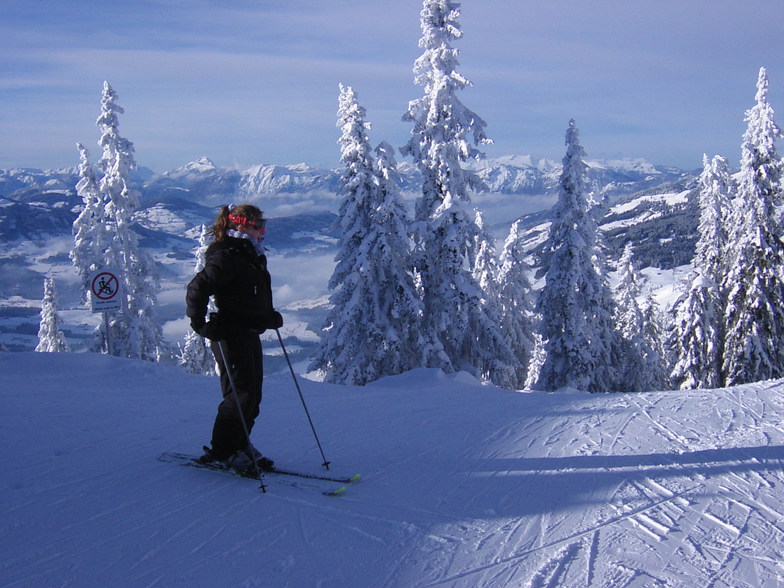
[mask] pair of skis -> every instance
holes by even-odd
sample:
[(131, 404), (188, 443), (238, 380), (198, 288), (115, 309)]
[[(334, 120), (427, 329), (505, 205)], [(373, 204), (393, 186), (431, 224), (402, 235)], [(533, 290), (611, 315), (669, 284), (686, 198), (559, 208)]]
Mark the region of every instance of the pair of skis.
[[(265, 481), (270, 479), (267, 474), (271, 476), (273, 480), (284, 485), (302, 488), (311, 488), (316, 489), (326, 496), (340, 496), (346, 491), (349, 485), (359, 480), (360, 474), (349, 477), (334, 476), (301, 472), (278, 468), (264, 469), (262, 473), (265, 477)], [(209, 470), (244, 478), (259, 480), (259, 476), (256, 471), (250, 470), (243, 472), (232, 469), (220, 462), (200, 463), (196, 457), (183, 453), (167, 452), (159, 455), (159, 460), (168, 463), (175, 463), (185, 466)], [(325, 489), (316, 482), (328, 482), (341, 485), (335, 488)], [(312, 480), (312, 484), (305, 483)]]

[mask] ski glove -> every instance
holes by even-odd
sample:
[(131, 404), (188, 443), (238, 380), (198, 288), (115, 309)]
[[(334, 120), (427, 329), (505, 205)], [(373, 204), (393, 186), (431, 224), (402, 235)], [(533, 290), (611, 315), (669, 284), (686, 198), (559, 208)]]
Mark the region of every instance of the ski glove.
[(270, 316), (267, 328), (274, 329), (278, 329), (283, 326), (283, 319), (281, 314), (277, 311), (273, 311), (272, 315)]
[(191, 328), (202, 337), (212, 340), (220, 340), (226, 337), (224, 331), (215, 316), (211, 316), (211, 320), (207, 323), (202, 317), (196, 317), (191, 319)]
[(206, 322), (203, 317), (192, 317), (190, 323), (191, 329), (199, 335), (201, 329), (205, 326)]

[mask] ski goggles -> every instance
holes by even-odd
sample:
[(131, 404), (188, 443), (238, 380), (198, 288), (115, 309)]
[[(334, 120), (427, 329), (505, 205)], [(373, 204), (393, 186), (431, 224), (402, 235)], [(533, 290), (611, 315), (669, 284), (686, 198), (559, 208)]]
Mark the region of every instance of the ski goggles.
[(265, 232), (267, 219), (261, 218), (254, 221), (247, 217), (232, 214), (228, 214), (228, 219), (229, 221), (238, 225), (244, 226)]

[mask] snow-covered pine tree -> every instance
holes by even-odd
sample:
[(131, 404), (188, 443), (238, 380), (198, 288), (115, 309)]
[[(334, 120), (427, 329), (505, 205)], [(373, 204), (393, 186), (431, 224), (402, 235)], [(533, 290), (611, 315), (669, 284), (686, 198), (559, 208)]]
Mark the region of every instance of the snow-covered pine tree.
[[(484, 308), (484, 313), (476, 313), (475, 318), (483, 318), (486, 324), (476, 323), (477, 333), (481, 334), (485, 332), (489, 335), (490, 352), (481, 357), (477, 366), (482, 376), (505, 388), (522, 389), (525, 381), (518, 376), (525, 371), (526, 365), (519, 363), (519, 357), (515, 354), (511, 342), (503, 331), (502, 301), (498, 282), (499, 272), (499, 261), (493, 237), (486, 230), (482, 213), (476, 210), (475, 223), (477, 228), (473, 252), (472, 273), (481, 293), (480, 301)], [(497, 335), (489, 332), (490, 327), (500, 333), (507, 349), (501, 349), (500, 353), (492, 348)]]
[(567, 150), (560, 179), (559, 199), (553, 210), (553, 218), (545, 248), (548, 258), (545, 284), (539, 294), (537, 308), (540, 319), (540, 330), (544, 346), (544, 358), (535, 387), (544, 390), (553, 390), (568, 387), (595, 392), (606, 392), (617, 389), (620, 352), (618, 335), (613, 322), (614, 306), (612, 292), (607, 284), (600, 253), (597, 247), (597, 224), (590, 213), (585, 192), (586, 165), (575, 121), (571, 119), (566, 135)]
[(729, 233), (727, 225), (731, 216), (732, 207), (731, 200), (736, 190), (727, 159), (717, 155), (710, 160), (704, 155), (703, 162), (703, 172), (700, 177), (699, 190), (700, 217), (698, 227), (699, 238), (696, 244), (693, 266), (701, 269), (705, 275), (718, 284), (720, 284), (726, 271), (726, 256), (729, 240)]
[(673, 385), (681, 389), (713, 388), (720, 387), (721, 339), (716, 328), (721, 322), (718, 286), (697, 270), (689, 274), (690, 281), (685, 284), (686, 291), (680, 296), (673, 307), (673, 326), (669, 336), (669, 346), (673, 364), (670, 378)]
[(673, 306), (674, 321), (668, 346), (671, 351), (673, 365), (671, 375), (672, 384), (682, 389), (721, 387), (721, 367), (723, 351), (723, 324), (722, 311), (724, 304), (720, 289), (726, 269), (725, 260), (728, 244), (727, 224), (735, 217), (730, 214), (730, 199), (733, 189), (727, 161), (724, 157), (716, 156), (710, 161), (706, 154), (703, 159), (703, 171), (700, 177), (699, 201), (700, 215), (698, 226), (699, 236), (692, 265), (693, 269), (683, 287), (685, 291)]
[(524, 235), (519, 219), (512, 226), (502, 249), (497, 281), (502, 332), (517, 358), (516, 376), (518, 389), (526, 387), (529, 369), (534, 353), (533, 317), (533, 307), (531, 299), (531, 286), (529, 278), (530, 269), (525, 260)]
[[(185, 341), (178, 358), (178, 365), (183, 368), (186, 372), (191, 373), (211, 376), (216, 374), (216, 364), (210, 348), (206, 343), (205, 339), (196, 333), (192, 329), (188, 329), (185, 337)], [(196, 262), (194, 274), (204, 269), (206, 261), (205, 256), (211, 233), (209, 228), (203, 224), (200, 231), (199, 244), (195, 254)], [(212, 299), (209, 305), (213, 305)]]
[(329, 283), (332, 308), (326, 320), (321, 346), (310, 368), (322, 374), (326, 382), (363, 385), (380, 377), (400, 373), (421, 365), (421, 345), (419, 338), (420, 305), (408, 266), (408, 233), (405, 214), (393, 177), (394, 157), (387, 143), (378, 147), (379, 164), (375, 163), (367, 135), (366, 113), (352, 88), (340, 85), (338, 124), (341, 128), (341, 160), (345, 167), (341, 179), (342, 202), (337, 223), (340, 235), (335, 269)]
[(77, 146), (80, 153), (81, 162), (79, 168), (80, 179), (76, 186), (76, 192), (83, 200), (83, 207), (73, 224), (72, 230), (74, 239), (74, 244), (70, 252), (70, 258), (82, 281), (84, 296), (88, 297), (89, 289), (88, 281), (93, 273), (99, 269), (100, 264), (105, 263), (105, 254), (110, 248), (112, 235), (108, 225), (105, 221), (104, 203), (94, 166), (89, 161), (89, 151), (79, 142)]
[[(80, 193), (85, 203), (85, 209), (74, 224), (75, 243), (72, 258), (82, 278), (96, 268), (114, 269), (117, 273), (121, 295), (122, 310), (112, 316), (108, 326), (112, 354), (154, 361), (158, 360), (162, 331), (155, 315), (156, 296), (159, 283), (156, 269), (149, 254), (139, 246), (138, 238), (134, 230), (134, 219), (138, 204), (138, 193), (129, 186), (130, 172), (136, 167), (133, 144), (119, 134), (119, 114), (125, 112), (116, 101), (117, 95), (108, 82), (104, 82), (100, 115), (96, 123), (102, 133), (98, 144), (104, 149), (99, 165), (102, 177), (98, 180), (87, 160), (86, 150), (80, 148), (82, 155)], [(96, 348), (106, 348), (107, 333), (100, 327), (97, 332)], [(89, 239), (95, 239), (94, 246), (85, 245)], [(99, 241), (105, 237), (105, 244)]]
[(634, 392), (653, 389), (648, 384), (648, 377), (644, 372), (643, 358), (644, 352), (641, 334), (643, 318), (642, 311), (637, 301), (641, 293), (638, 275), (633, 265), (633, 247), (632, 243), (627, 243), (618, 265), (618, 283), (615, 290), (616, 312), (616, 322), (621, 338), (622, 358), (619, 376), (619, 382), (623, 383), (623, 390)]
[(463, 35), (459, 23), (459, 4), (448, 0), (424, 0), (420, 18), (422, 34), (419, 44), (424, 50), (414, 65), (415, 83), (424, 87), (424, 97), (410, 102), (403, 120), (413, 123), (412, 137), (400, 152), (412, 157), (423, 176), (422, 194), (415, 206), (414, 240), (415, 250), (412, 258), (424, 304), (423, 334), (426, 366), (440, 368), (448, 372), (461, 369), (477, 372), (501, 385), (508, 385), (509, 367), (516, 361), (500, 330), (497, 311), (482, 303), (484, 296), (473, 275), (471, 265), (475, 258), (474, 247), (477, 236), (477, 226), (462, 206), (470, 201), (469, 190), (482, 186), (480, 180), (461, 166), (462, 161), (483, 156), (475, 146), (491, 142), (485, 135), (486, 123), (458, 100), (457, 91), (471, 84), (456, 71), (458, 51), (450, 45)]
[(71, 351), (63, 334), (59, 327), (59, 322), (57, 311), (56, 291), (53, 279), (49, 278), (45, 278), (44, 283), (44, 295), (42, 300), (41, 315), (39, 326), (38, 338), (39, 342), (35, 350), (37, 352), (66, 352)]
[(100, 187), (106, 206), (106, 218), (111, 221), (115, 231), (112, 243), (113, 251), (106, 261), (110, 264), (115, 259), (119, 282), (123, 293), (122, 302), (123, 310), (113, 316), (109, 325), (113, 353), (117, 355), (153, 361), (158, 359), (162, 333), (155, 311), (159, 278), (151, 256), (141, 247), (135, 229), (135, 214), (138, 208), (138, 192), (130, 187), (130, 173), (136, 166), (133, 143), (119, 134), (119, 115), (124, 112), (117, 102), (117, 93), (105, 81), (100, 113), (97, 123), (102, 133), (99, 143), (104, 150), (99, 165), (103, 172)]
[(616, 290), (616, 322), (620, 331), (622, 356), (619, 372), (620, 377), (619, 384), (623, 386), (623, 391), (647, 391), (660, 389), (664, 383), (664, 373), (663, 358), (657, 351), (655, 342), (647, 340), (651, 333), (646, 327), (646, 310), (638, 301), (642, 294), (640, 276), (633, 263), (633, 246), (628, 242), (619, 263), (619, 280)]
[(488, 298), (498, 299), (498, 289), (497, 278), (499, 271), (499, 262), (494, 240), (486, 229), (482, 211), (475, 210), (475, 223), (477, 228), (474, 247), (474, 259), (471, 265), (474, 278), (482, 291), (484, 291)]
[(389, 330), (389, 341), (400, 341), (395, 344), (399, 349), (399, 358), (396, 362), (392, 361), (394, 372), (386, 373), (400, 373), (422, 366), (424, 345), (421, 332), (423, 306), (418, 294), (411, 268), (410, 220), (399, 190), (400, 181), (394, 147), (385, 141), (376, 146), (376, 172), (378, 179), (378, 200), (374, 213), (375, 224), (379, 227), (372, 233), (370, 253), (378, 257), (379, 277), (382, 287), (391, 289), (383, 296), (388, 299), (381, 304), (381, 310), (387, 312), (392, 326)]
[(643, 320), (642, 335), (650, 350), (650, 355), (646, 358), (647, 370), (652, 375), (652, 381), (657, 384), (653, 387), (657, 390), (670, 389), (671, 384), (669, 376), (669, 369), (665, 347), (666, 341), (664, 333), (664, 319), (662, 310), (650, 292), (642, 304)]
[(727, 256), (730, 264), (721, 289), (726, 294), (724, 351), (722, 369), (724, 385), (732, 385), (774, 378), (784, 377), (784, 317), (784, 237), (777, 207), (782, 203), (782, 162), (775, 143), (783, 133), (774, 120), (774, 112), (768, 100), (768, 80), (766, 70), (761, 67), (757, 83), (756, 104), (746, 114), (747, 129), (743, 138), (737, 200), (740, 224)]

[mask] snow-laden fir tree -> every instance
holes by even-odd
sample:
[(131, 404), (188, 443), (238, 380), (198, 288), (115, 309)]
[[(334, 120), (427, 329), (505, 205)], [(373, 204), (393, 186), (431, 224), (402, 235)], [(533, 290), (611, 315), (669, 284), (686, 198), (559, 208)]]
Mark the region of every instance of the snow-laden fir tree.
[[(216, 364), (210, 347), (206, 344), (206, 340), (191, 329), (187, 329), (184, 345), (181, 349), (177, 364), (189, 373), (212, 376), (216, 374)], [(205, 255), (209, 244), (210, 230), (207, 226), (203, 224), (200, 231), (199, 244), (195, 254), (196, 262), (194, 274), (204, 269), (206, 261)], [(213, 306), (215, 302), (211, 300), (209, 305)]]
[(726, 271), (726, 255), (728, 250), (729, 236), (728, 222), (734, 222), (731, 200), (736, 191), (735, 184), (729, 169), (728, 161), (723, 156), (715, 156), (710, 160), (704, 155), (703, 162), (703, 170), (699, 182), (699, 197), (700, 215), (698, 227), (699, 238), (696, 244), (693, 266), (700, 269), (704, 274), (717, 283), (721, 282)]
[(727, 161), (724, 157), (716, 156), (710, 161), (706, 154), (703, 159), (703, 169), (699, 183), (699, 196), (700, 216), (698, 226), (699, 236), (692, 265), (693, 269), (683, 287), (684, 291), (673, 306), (674, 321), (668, 346), (672, 357), (671, 379), (673, 384), (681, 389), (714, 388), (721, 386), (721, 367), (723, 351), (723, 314), (724, 302), (720, 290), (726, 269), (725, 260), (728, 244), (728, 224), (736, 218), (730, 212), (730, 198), (734, 189)]
[(424, 344), (421, 333), (422, 311), (422, 302), (418, 296), (410, 265), (411, 242), (410, 237), (410, 221), (399, 191), (400, 181), (394, 147), (383, 141), (375, 148), (378, 183), (378, 200), (374, 213), (374, 230), (371, 234), (369, 251), (372, 256), (377, 257), (377, 280), (382, 287), (391, 290), (381, 296), (380, 310), (389, 314), (388, 339), (399, 351), (397, 361), (394, 353), (389, 353), (390, 368), (386, 368), (385, 374), (400, 373), (422, 366)]
[[(122, 309), (110, 317), (107, 333), (99, 328), (97, 348), (107, 347), (107, 340), (111, 340), (111, 352), (115, 355), (154, 361), (158, 358), (162, 332), (155, 315), (155, 309), (158, 286), (158, 276), (151, 257), (139, 244), (137, 235), (134, 230), (136, 212), (138, 208), (138, 194), (129, 185), (130, 172), (136, 167), (133, 144), (119, 134), (119, 117), (124, 111), (117, 101), (117, 95), (109, 84), (105, 81), (102, 95), (100, 115), (96, 123), (102, 133), (98, 144), (104, 149), (98, 166), (102, 175), (99, 179), (92, 175), (85, 152), (82, 148), (80, 192), (89, 212), (79, 216), (74, 227), (75, 242), (72, 257), (83, 279), (90, 267), (115, 270), (118, 274)], [(95, 248), (86, 247), (85, 242), (92, 235), (106, 236), (108, 242), (96, 244)], [(96, 185), (100, 204), (94, 202)], [(100, 222), (104, 227), (104, 232), (97, 227)], [(89, 254), (96, 258), (90, 263)]]
[(743, 138), (737, 199), (739, 226), (727, 256), (730, 266), (724, 278), (722, 289), (726, 296), (724, 349), (722, 370), (725, 386), (784, 377), (784, 306), (784, 237), (777, 207), (782, 201), (782, 161), (775, 145), (783, 134), (774, 119), (774, 112), (768, 100), (768, 81), (765, 68), (761, 68), (757, 82), (756, 104), (746, 114), (747, 129)]
[(59, 319), (57, 313), (57, 307), (55, 283), (52, 278), (45, 278), (44, 283), (44, 295), (42, 301), (38, 338), (39, 342), (35, 350), (37, 352), (68, 352), (70, 349), (64, 335), (59, 327)]
[(657, 390), (664, 387), (665, 381), (664, 358), (658, 351), (658, 342), (649, 340), (650, 335), (657, 336), (657, 330), (648, 328), (647, 322), (654, 316), (639, 301), (642, 296), (641, 278), (633, 263), (633, 245), (628, 243), (621, 258), (618, 269), (619, 279), (616, 289), (616, 322), (621, 338), (621, 360), (619, 370), (619, 385), (623, 390), (631, 392)]
[(666, 351), (665, 318), (661, 308), (650, 291), (643, 301), (642, 306), (643, 318), (642, 335), (650, 350), (648, 365), (653, 381), (659, 383), (654, 388), (660, 390), (671, 389), (671, 383), (669, 375), (668, 355)]
[(615, 305), (616, 323), (621, 339), (622, 360), (619, 371), (619, 381), (623, 383), (623, 391), (641, 391), (654, 389), (647, 386), (648, 377), (644, 372), (644, 342), (641, 335), (643, 319), (642, 310), (637, 300), (641, 295), (641, 288), (638, 275), (633, 265), (633, 247), (632, 243), (627, 243), (618, 265), (618, 283), (615, 290)]
[(682, 389), (715, 388), (720, 386), (721, 348), (721, 338), (717, 327), (722, 323), (721, 308), (717, 303), (720, 297), (717, 284), (705, 277), (702, 273), (696, 271), (689, 274), (690, 281), (685, 284), (686, 290), (677, 300), (672, 310), (673, 316), (673, 326), (669, 335), (672, 370), (670, 378), (674, 387)]
[(547, 259), (546, 280), (537, 302), (544, 357), (536, 383), (535, 389), (554, 390), (567, 387), (594, 392), (606, 392), (615, 390), (618, 383), (619, 341), (613, 322), (614, 306), (612, 293), (607, 283), (603, 259), (597, 246), (597, 224), (590, 211), (585, 192), (586, 165), (575, 121), (571, 120), (566, 135), (567, 149), (560, 178), (559, 197), (553, 211), (553, 217), (545, 247)]
[(476, 176), (463, 169), (461, 163), (482, 156), (476, 146), (490, 142), (485, 133), (486, 123), (458, 99), (457, 92), (471, 83), (456, 71), (458, 51), (450, 44), (462, 36), (459, 21), (459, 4), (448, 0), (425, 0), (421, 14), (422, 35), (419, 44), (424, 51), (414, 64), (415, 83), (424, 87), (424, 97), (410, 102), (404, 121), (413, 122), (412, 136), (401, 152), (412, 157), (423, 177), (422, 194), (415, 206), (414, 240), (415, 249), (412, 257), (424, 306), (423, 336), (425, 340), (425, 361), (427, 367), (438, 367), (448, 372), (463, 369), (475, 372), (501, 385), (509, 385), (509, 368), (516, 360), (500, 331), (496, 311), (483, 302), (484, 296), (473, 274), (471, 265), (475, 259), (476, 225), (463, 208), (470, 200), (469, 191), (482, 185)]
[[(477, 229), (474, 246), (473, 276), (481, 291), (481, 303), (484, 308), (484, 314), (476, 313), (476, 317), (481, 318), (486, 317), (486, 325), (476, 324), (477, 332), (481, 334), (483, 329), (498, 328), (506, 348), (486, 354), (480, 358), (479, 371), (486, 378), (505, 388), (520, 389), (524, 386), (525, 380), (519, 377), (521, 372), (525, 371), (525, 365), (520, 363), (520, 358), (516, 355), (509, 339), (503, 329), (502, 300), (498, 280), (500, 271), (499, 262), (494, 240), (485, 227), (482, 213), (476, 210), (475, 221)], [(495, 335), (488, 333), (492, 335), (487, 339), (491, 344), (495, 342)]]
[(533, 322), (533, 307), (531, 299), (530, 268), (525, 260), (524, 233), (519, 219), (512, 226), (502, 248), (497, 280), (502, 332), (517, 358), (516, 377), (518, 390), (527, 386), (529, 366), (532, 360), (534, 347)]
[(106, 255), (111, 250), (112, 232), (105, 218), (104, 203), (95, 169), (89, 160), (89, 151), (79, 142), (77, 146), (80, 153), (81, 162), (79, 168), (80, 179), (76, 186), (76, 192), (83, 200), (83, 207), (73, 224), (72, 229), (74, 240), (74, 244), (70, 252), (70, 257), (84, 285), (85, 300), (89, 294), (87, 284), (90, 277), (102, 264), (106, 263)]
[(485, 292), (487, 298), (498, 299), (498, 289), (497, 278), (499, 270), (499, 261), (494, 240), (486, 229), (482, 212), (476, 209), (475, 214), (476, 233), (474, 247), (474, 259), (471, 265), (474, 277), (481, 290)]
[(377, 164), (369, 144), (365, 109), (359, 103), (353, 88), (340, 85), (338, 120), (342, 133), (339, 141), (344, 168), (341, 178), (342, 202), (337, 223), (340, 236), (335, 269), (329, 283), (332, 308), (325, 323), (321, 346), (311, 365), (327, 382), (362, 385), (383, 376), (401, 373), (421, 365), (422, 345), (419, 336), (421, 309), (408, 264), (409, 250), (407, 220), (394, 177), (396, 165), (393, 152), (388, 144), (381, 143), (377, 151)]
[(109, 84), (105, 81), (100, 114), (97, 123), (102, 132), (99, 142), (103, 149), (103, 154), (99, 165), (104, 173), (100, 186), (106, 202), (106, 216), (112, 219), (116, 233), (113, 243), (121, 287), (124, 294), (122, 298), (123, 310), (114, 316), (109, 326), (112, 333), (112, 345), (116, 354), (139, 359), (154, 360), (158, 358), (162, 332), (155, 313), (159, 278), (151, 256), (139, 244), (135, 229), (135, 214), (138, 208), (138, 192), (129, 186), (130, 174), (136, 166), (133, 143), (120, 135), (118, 114), (125, 112), (117, 103), (117, 95)]

